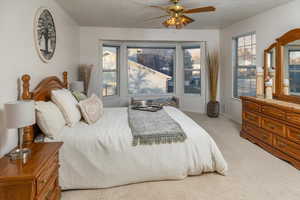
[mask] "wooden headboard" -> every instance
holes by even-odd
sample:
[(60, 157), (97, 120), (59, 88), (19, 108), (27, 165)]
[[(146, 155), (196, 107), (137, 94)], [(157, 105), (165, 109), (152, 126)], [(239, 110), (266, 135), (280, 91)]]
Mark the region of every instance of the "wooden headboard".
[[(22, 99), (24, 100), (45, 101), (50, 101), (51, 99), (51, 91), (57, 89), (68, 88), (68, 76), (67, 72), (63, 72), (63, 81), (61, 81), (58, 77), (54, 76), (48, 77), (42, 80), (36, 87), (33, 91), (30, 91), (30, 79), (31, 79), (30, 75), (26, 74), (22, 76), (23, 88), (22, 95)], [(37, 133), (36, 133), (38, 129), (37, 125), (32, 125), (34, 126), (25, 127), (24, 132), (23, 140), (25, 144), (29, 144), (33, 142), (35, 137)]]

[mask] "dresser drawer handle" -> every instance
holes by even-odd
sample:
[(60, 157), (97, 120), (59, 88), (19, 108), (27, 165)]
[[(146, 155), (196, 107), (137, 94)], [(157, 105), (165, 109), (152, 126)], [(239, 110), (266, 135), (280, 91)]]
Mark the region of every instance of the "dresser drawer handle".
[(48, 181), (44, 179), (45, 180), (40, 180), (41, 185), (42, 184), (44, 184)]
[(246, 117), (250, 120), (256, 120), (256, 117), (249, 115)]
[(287, 145), (284, 143), (279, 142), (278, 145), (278, 147), (283, 148), (285, 148)]
[(264, 135), (263, 134), (262, 139), (267, 140), (269, 137), (266, 135)]

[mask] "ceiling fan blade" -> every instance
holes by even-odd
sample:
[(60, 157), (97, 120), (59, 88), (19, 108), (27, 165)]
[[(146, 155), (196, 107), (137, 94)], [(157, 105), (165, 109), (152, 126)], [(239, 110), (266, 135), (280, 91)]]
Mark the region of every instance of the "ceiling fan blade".
[(210, 7), (205, 7), (190, 9), (184, 11), (183, 13), (188, 14), (198, 13), (203, 12), (211, 12), (216, 10), (216, 8), (212, 6), (208, 6)]
[(168, 11), (168, 9), (164, 7), (160, 6), (159, 6), (152, 5), (148, 7), (155, 8), (165, 11)]
[(162, 16), (150, 18), (143, 21), (150, 21), (163, 18), (165, 17), (169, 17), (169, 15), (162, 15)]

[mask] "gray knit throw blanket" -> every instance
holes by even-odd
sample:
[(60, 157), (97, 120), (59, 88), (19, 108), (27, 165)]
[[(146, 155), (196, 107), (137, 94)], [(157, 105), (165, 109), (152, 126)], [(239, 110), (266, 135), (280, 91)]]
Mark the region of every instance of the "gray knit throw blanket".
[(133, 146), (142, 145), (162, 144), (180, 142), (184, 142), (187, 137), (186, 135), (178, 123), (172, 119), (164, 109), (162, 109), (156, 112), (150, 112), (144, 111), (134, 110), (129, 107), (128, 110), (128, 115), (129, 125), (131, 129), (133, 137)]

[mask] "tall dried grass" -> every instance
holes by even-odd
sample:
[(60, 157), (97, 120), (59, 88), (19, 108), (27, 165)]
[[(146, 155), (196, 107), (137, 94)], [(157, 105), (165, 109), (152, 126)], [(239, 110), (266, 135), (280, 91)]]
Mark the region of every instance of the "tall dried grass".
[(212, 52), (208, 53), (207, 57), (207, 61), (209, 74), (209, 80), (210, 100), (214, 102), (218, 101), (217, 100), (218, 83), (219, 73), (219, 54), (217, 50), (213, 50)]

